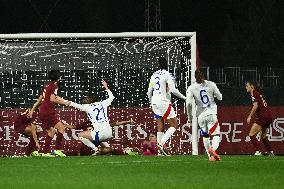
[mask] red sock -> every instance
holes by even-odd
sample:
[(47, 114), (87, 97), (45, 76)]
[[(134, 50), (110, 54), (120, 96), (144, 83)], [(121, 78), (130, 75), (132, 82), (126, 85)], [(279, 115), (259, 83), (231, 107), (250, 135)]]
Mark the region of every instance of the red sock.
[(255, 136), (250, 136), (251, 142), (253, 145), (255, 149), (255, 151), (260, 151), (260, 146)]
[(264, 145), (268, 151), (269, 152), (273, 151), (270, 143), (268, 139), (268, 137), (264, 137), (266, 138), (262, 139), (262, 141)]
[(44, 145), (41, 152), (44, 153), (50, 153), (50, 145), (52, 140), (52, 136), (51, 138), (48, 134), (46, 134), (44, 142)]
[(61, 150), (62, 148), (62, 144), (63, 138), (64, 138), (62, 133), (58, 132), (57, 135), (55, 143), (55, 150)]
[(112, 152), (113, 155), (124, 155), (124, 153), (122, 149), (113, 149)]
[(28, 155), (29, 156), (32, 152), (36, 150), (36, 144), (33, 138), (34, 137), (30, 137), (30, 141), (27, 148), (26, 155)]

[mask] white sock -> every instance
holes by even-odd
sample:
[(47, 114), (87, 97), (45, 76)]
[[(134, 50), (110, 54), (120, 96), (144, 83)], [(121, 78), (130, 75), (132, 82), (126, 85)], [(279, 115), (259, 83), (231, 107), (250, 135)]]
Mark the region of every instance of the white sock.
[(90, 140), (83, 137), (79, 137), (80, 140), (87, 146), (91, 148), (95, 151), (95, 154), (98, 150), (98, 149)]
[(212, 142), (212, 146), (215, 151), (218, 149), (220, 142), (220, 136), (216, 135), (214, 137), (213, 135)]
[(170, 127), (165, 133), (163, 137), (161, 139), (161, 144), (164, 145), (167, 141), (173, 134), (176, 130), (174, 127)]
[(210, 141), (209, 137), (205, 138), (204, 136), (203, 138), (203, 142), (207, 155), (210, 156), (208, 151), (210, 147)]
[(157, 132), (157, 142), (160, 143), (161, 143), (161, 140), (164, 135), (164, 132)]

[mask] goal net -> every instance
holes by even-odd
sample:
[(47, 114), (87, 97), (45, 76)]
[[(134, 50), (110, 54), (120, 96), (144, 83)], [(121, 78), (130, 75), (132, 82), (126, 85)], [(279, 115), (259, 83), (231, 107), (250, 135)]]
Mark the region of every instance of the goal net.
[[(116, 98), (113, 102), (109, 117), (114, 120), (125, 120), (132, 118), (136, 121), (136, 125), (114, 127), (113, 144), (122, 140), (125, 146), (138, 146), (139, 142), (147, 137), (147, 133), (155, 130), (151, 112), (146, 94), (150, 77), (154, 71), (157, 59), (162, 56), (167, 58), (170, 72), (174, 75), (177, 88), (185, 95), (187, 87), (194, 81), (194, 72), (196, 68), (196, 33), (162, 33), (123, 33), (87, 34), (73, 33), (27, 34), (16, 34), (0, 35), (0, 77), (1, 83), (0, 98), (1, 112), (2, 116), (14, 117), (21, 109), (31, 107), (37, 98), (47, 80), (47, 72), (52, 69), (60, 70), (62, 75), (59, 86), (58, 95), (66, 99), (80, 103), (82, 98), (89, 95), (94, 95), (104, 100), (105, 94), (100, 86), (102, 78), (107, 81)], [(196, 119), (193, 120), (192, 135), (184, 136), (189, 128), (181, 127), (171, 142), (175, 153), (184, 154), (190, 153), (197, 154), (197, 132)], [(81, 114), (69, 108), (58, 107), (61, 112), (59, 117), (69, 123), (76, 124), (82, 118)], [(180, 124), (185, 124), (187, 120), (184, 102), (173, 97), (173, 104), (177, 112)], [(2, 133), (7, 135), (12, 127), (9, 123), (3, 123)], [(9, 137), (4, 136), (2, 142), (7, 143), (8, 147), (12, 145)], [(192, 149), (187, 149), (192, 144)], [(125, 139), (122, 135), (128, 136)], [(3, 148), (2, 153), (6, 150)]]

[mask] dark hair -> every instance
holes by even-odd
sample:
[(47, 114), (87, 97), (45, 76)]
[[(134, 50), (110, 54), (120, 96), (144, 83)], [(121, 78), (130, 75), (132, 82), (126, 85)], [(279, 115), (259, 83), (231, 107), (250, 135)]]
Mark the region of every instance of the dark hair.
[(156, 133), (154, 132), (150, 132), (149, 135), (153, 134), (154, 135), (156, 136)]
[(256, 91), (262, 94), (263, 92), (263, 91), (259, 83), (254, 81), (246, 81), (246, 83), (248, 83), (253, 86)]
[(201, 72), (198, 68), (196, 71), (195, 69), (195, 74), (196, 82), (198, 83), (202, 83), (204, 81), (205, 77), (203, 73), (204, 72)]
[(89, 96), (85, 97), (82, 101), (82, 104), (88, 104), (95, 103), (96, 102), (96, 98), (93, 96)]
[(50, 71), (49, 71), (48, 75), (48, 79), (49, 79), (53, 82), (58, 81), (60, 79), (60, 75), (61, 75), (59, 70), (52, 70)]
[(158, 60), (158, 65), (159, 69), (163, 69), (167, 70), (168, 68), (168, 64), (166, 58), (162, 57), (161, 56)]

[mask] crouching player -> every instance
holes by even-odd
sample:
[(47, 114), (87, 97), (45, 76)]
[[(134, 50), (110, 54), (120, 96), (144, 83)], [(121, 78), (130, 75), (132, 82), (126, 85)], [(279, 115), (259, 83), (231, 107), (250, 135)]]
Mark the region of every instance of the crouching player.
[(157, 140), (156, 135), (154, 133), (150, 133), (148, 140), (143, 141), (142, 146), (142, 151), (143, 155), (158, 155)]
[(26, 150), (26, 155), (39, 156), (38, 151), (40, 147), (37, 132), (38, 134), (38, 131), (36, 125), (34, 124), (33, 123), (37, 115), (36, 113), (33, 113), (32, 118), (28, 117), (28, 113), (30, 112), (30, 109), (25, 110), (25, 111), (18, 115), (13, 119), (14, 125), (14, 129), (16, 132), (21, 134), (29, 138), (30, 140), (27, 151)]
[(100, 146), (105, 147), (109, 147), (109, 145), (106, 141), (112, 136), (112, 129), (109, 123), (107, 108), (111, 103), (115, 97), (114, 97), (112, 93), (109, 89), (107, 83), (103, 80), (102, 79), (102, 84), (103, 86), (107, 92), (109, 97), (105, 100), (100, 102), (96, 102), (95, 98), (88, 98), (88, 100), (84, 102), (86, 103), (84, 104), (79, 104), (72, 102), (68, 102), (67, 105), (71, 106), (80, 110), (86, 112), (89, 119), (92, 123), (93, 129), (91, 132), (90, 130), (82, 131), (79, 135), (79, 139), (87, 146), (93, 149), (95, 153), (94, 154), (98, 153), (98, 149), (96, 146), (93, 142), (94, 140), (96, 144), (102, 145)]
[[(217, 106), (214, 100), (215, 96), (218, 100), (222, 100), (222, 95), (214, 82), (205, 80), (205, 78), (203, 74), (200, 70), (196, 70), (195, 73), (196, 82), (189, 86), (187, 93), (187, 98), (186, 102), (188, 110), (188, 117), (190, 122), (192, 117), (191, 115), (192, 105), (194, 103), (197, 105), (196, 114), (199, 126), (201, 130), (201, 134), (203, 137), (203, 142), (210, 161), (220, 161), (221, 159), (219, 155), (216, 152), (219, 146), (220, 140), (220, 128), (217, 117)], [(212, 146), (210, 143), (210, 135), (212, 138)]]

